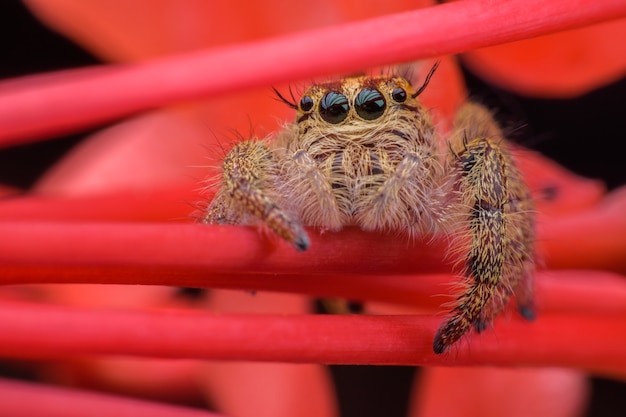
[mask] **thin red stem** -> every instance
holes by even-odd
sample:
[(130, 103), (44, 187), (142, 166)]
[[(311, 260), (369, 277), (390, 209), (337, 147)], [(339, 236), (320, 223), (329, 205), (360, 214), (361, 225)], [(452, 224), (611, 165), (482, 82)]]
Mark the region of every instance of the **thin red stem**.
[(187, 311), (147, 312), (74, 309), (70, 308), (38, 305), (5, 304), (0, 306), (0, 354), (5, 357), (28, 358), (54, 358), (78, 355), (129, 355), (157, 357), (294, 362), (299, 363), (440, 365), (543, 365), (572, 367), (613, 374), (626, 374), (626, 357), (622, 354), (626, 346), (626, 317), (554, 315), (544, 315), (541, 320), (531, 323), (509, 319), (499, 320), (495, 327), (472, 339), (471, 348), (462, 345), (446, 355), (432, 354), (432, 338), (441, 319), (421, 316), (334, 316), (218, 315)]
[[(349, 227), (340, 233), (318, 234), (311, 230), (312, 246), (307, 252), (299, 252), (271, 235), (261, 237), (255, 228), (236, 226), (212, 226), (193, 224), (138, 223), (36, 222), (0, 221), (3, 238), (0, 242), (0, 262), (9, 267), (32, 265), (87, 267), (158, 267), (182, 270), (198, 268), (214, 274), (261, 274), (268, 273), (299, 274), (303, 271), (313, 271), (317, 274), (390, 274), (422, 272), (447, 272), (454, 259), (442, 263), (442, 257), (446, 250), (446, 242), (438, 241), (428, 244), (423, 241), (408, 242), (388, 234), (365, 233)], [(549, 255), (545, 260), (549, 266), (554, 262), (550, 256), (558, 257), (560, 268), (572, 268), (564, 260), (576, 254), (575, 266), (579, 268), (608, 269), (624, 273), (624, 239), (626, 228), (623, 213), (626, 195), (622, 193), (613, 196), (611, 204), (604, 204), (595, 209), (541, 223), (539, 242)], [(596, 258), (600, 254), (605, 263), (598, 264)], [(600, 253), (594, 246), (603, 242)]]
[[(148, 268), (88, 266), (52, 267), (45, 265), (2, 265), (0, 269), (4, 284), (49, 283), (90, 283), (160, 285), (201, 288), (250, 290), (294, 293), (320, 297), (341, 297), (353, 300), (376, 301), (413, 306), (423, 311), (442, 311), (442, 305), (451, 302), (458, 293), (455, 288), (461, 280), (459, 276), (448, 273), (433, 274), (421, 273), (403, 275), (333, 274), (302, 273), (286, 274), (259, 274), (252, 272), (213, 273), (208, 268)], [(626, 278), (620, 275), (599, 271), (564, 270), (539, 272), (536, 276), (537, 305), (539, 312), (554, 312), (578, 314), (626, 314)]]
[[(322, 244), (323, 237), (317, 234), (312, 235), (312, 248), (304, 252), (298, 252), (292, 247), (272, 236), (262, 237), (255, 228), (236, 226), (211, 226), (194, 224), (135, 223), (29, 222), (0, 222), (3, 237), (0, 241), (0, 262), (6, 265), (115, 266), (194, 268), (201, 267), (212, 273), (299, 273), (306, 269), (318, 273), (401, 273), (435, 268), (441, 269), (442, 248), (435, 244), (409, 243), (392, 235), (365, 233), (352, 228), (332, 236), (332, 244)], [(416, 258), (415, 251), (419, 251), (420, 256)]]
[(348, 72), (371, 66), (391, 64), (464, 51), (475, 48), (513, 41), (626, 16), (626, 3), (622, 0), (607, 0), (592, 2), (584, 0), (506, 0), (495, 2), (491, 0), (453, 2), (424, 9), (280, 37), (268, 40), (161, 59), (148, 63), (97, 68), (0, 84), (0, 143), (7, 145), (116, 118), (131, 113), (179, 101), (212, 96), (285, 81), (292, 81), (335, 72)]
[(81, 221), (161, 221), (174, 222), (179, 221), (190, 222), (192, 218), (191, 214), (194, 210), (194, 204), (201, 198), (193, 190), (198, 187), (197, 183), (181, 182), (180, 186), (156, 187), (149, 189), (119, 191), (94, 195), (63, 197), (47, 195), (29, 194), (3, 199), (0, 204), (0, 218), (6, 221), (12, 220), (25, 221), (35, 220), (40, 221), (44, 220), (76, 222)]

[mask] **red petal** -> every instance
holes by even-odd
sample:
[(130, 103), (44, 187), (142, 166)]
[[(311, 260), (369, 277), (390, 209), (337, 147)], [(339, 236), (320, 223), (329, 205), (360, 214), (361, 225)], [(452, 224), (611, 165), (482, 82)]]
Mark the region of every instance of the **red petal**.
[(220, 415), (202, 410), (150, 402), (127, 398), (89, 392), (9, 380), (0, 380), (0, 390), (3, 394), (0, 398), (0, 408), (4, 416), (45, 417), (57, 416), (74, 417), (90, 416), (95, 417), (126, 416), (177, 417), (220, 417)]
[(589, 389), (585, 374), (571, 370), (549, 368), (545, 369), (462, 368), (431, 368), (423, 368), (420, 380), (413, 398), (416, 403), (411, 415), (423, 417), (499, 417), (503, 416), (514, 417), (539, 416), (560, 417), (576, 417), (583, 414), (589, 394)]
[(557, 97), (562, 98), (580, 95), (620, 79), (626, 75), (626, 43), (617, 40), (626, 38), (626, 18), (583, 28), (487, 48), (477, 49), (463, 54), (463, 59), (471, 69), (490, 82), (523, 95), (543, 97)]
[(123, 8), (116, 1), (92, 0), (89, 5), (79, 0), (59, 0), (53, 4), (39, 0), (25, 1), (40, 18), (58, 30), (81, 43), (99, 55), (114, 61), (135, 61), (176, 52), (185, 52), (219, 45), (245, 41), (381, 15), (406, 11), (430, 1), (398, 0), (372, 3), (363, 8), (361, 2), (353, 0), (320, 0), (307, 4), (305, 14), (300, 3), (280, 0), (268, 1), (209, 2), (201, 0), (194, 0), (182, 2), (175, 0), (135, 0), (131, 3), (124, 3)]
[(602, 201), (595, 206), (582, 211), (565, 216), (539, 216), (540, 232), (538, 241), (543, 249), (547, 265), (552, 268), (606, 269), (626, 273), (626, 187), (622, 187), (606, 196)]

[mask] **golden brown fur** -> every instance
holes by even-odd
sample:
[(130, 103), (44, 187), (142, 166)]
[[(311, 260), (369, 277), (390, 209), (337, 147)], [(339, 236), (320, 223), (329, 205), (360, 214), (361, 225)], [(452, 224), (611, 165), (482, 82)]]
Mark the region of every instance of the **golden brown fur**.
[(516, 294), (521, 313), (529, 319), (533, 314), (531, 278), (534, 268), (534, 221), (529, 193), (510, 155), (500, 130), (487, 110), (470, 102), (459, 111), (453, 132), (443, 147), (436, 139), (435, 129), (427, 111), (417, 98), (417, 94), (405, 78), (390, 76), (360, 76), (314, 85), (307, 90), (298, 104), (296, 122), (288, 125), (272, 140), (248, 140), (237, 144), (224, 160), (222, 186), (204, 216), (205, 223), (250, 224), (257, 220), (301, 251), (310, 245), (303, 225), (337, 231), (347, 225), (356, 225), (363, 229), (402, 232), (411, 237), (442, 233), (458, 236), (452, 250), (464, 255), (467, 286), (452, 309), (452, 315), (437, 332), (433, 346), (435, 353), (442, 353), (472, 328), (481, 331), (504, 307), (511, 295)]

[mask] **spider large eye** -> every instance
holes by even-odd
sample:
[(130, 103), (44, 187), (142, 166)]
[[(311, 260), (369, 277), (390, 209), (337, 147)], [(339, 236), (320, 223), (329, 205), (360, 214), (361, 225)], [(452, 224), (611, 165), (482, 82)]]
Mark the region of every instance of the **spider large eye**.
[(300, 103), (300, 108), (302, 111), (307, 112), (313, 108), (314, 102), (313, 100), (310, 96), (306, 96), (306, 95), (301, 98)]
[(404, 89), (400, 87), (396, 87), (392, 92), (392, 97), (396, 102), (401, 103), (407, 100), (407, 94)]
[(373, 120), (379, 118), (384, 112), (386, 104), (384, 97), (378, 90), (366, 88), (359, 92), (355, 100), (355, 108), (358, 115), (364, 119), (369, 120)]
[(346, 119), (348, 113), (349, 107), (348, 99), (344, 95), (337, 92), (332, 92), (332, 91), (325, 94), (320, 101), (320, 108), (319, 112), (322, 118), (329, 123), (337, 124)]

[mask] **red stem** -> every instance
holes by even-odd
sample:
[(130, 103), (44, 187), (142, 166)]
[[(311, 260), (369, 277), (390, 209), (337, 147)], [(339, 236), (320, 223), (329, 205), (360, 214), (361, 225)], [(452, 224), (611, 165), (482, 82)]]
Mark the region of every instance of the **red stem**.
[[(391, 235), (367, 233), (351, 228), (332, 236), (332, 244), (323, 244), (320, 234), (312, 234), (312, 248), (300, 254), (292, 247), (272, 236), (262, 237), (255, 228), (236, 226), (212, 226), (191, 224), (137, 223), (102, 223), (24, 222), (8, 221), (0, 223), (3, 238), (0, 242), (0, 262), (6, 265), (97, 266), (171, 267), (183, 269), (202, 268), (214, 274), (258, 273), (288, 273), (297, 274), (307, 270), (317, 273), (401, 273), (432, 269), (441, 270), (441, 256), (443, 249), (436, 244), (428, 245), (418, 242), (412, 244)], [(421, 256), (414, 256), (417, 250)]]
[[(103, 223), (44, 221), (3, 221), (0, 225), (3, 237), (0, 241), (0, 262), (9, 267), (32, 265), (87, 267), (150, 267), (173, 268), (180, 271), (201, 268), (207, 273), (229, 275), (256, 273), (300, 274), (304, 271), (320, 274), (392, 274), (423, 272), (449, 272), (452, 261), (442, 262), (446, 242), (439, 241), (429, 244), (422, 241), (408, 242), (393, 235), (362, 232), (353, 228), (348, 228), (339, 233), (319, 234), (311, 230), (312, 246), (307, 252), (299, 253), (273, 236), (261, 236), (255, 228), (236, 226), (212, 226), (191, 224), (141, 223)], [(623, 214), (626, 194), (621, 193), (613, 196), (611, 204), (604, 204), (596, 208), (560, 218), (543, 219), (538, 241), (549, 256), (546, 260), (549, 267), (556, 256), (560, 268), (571, 268), (573, 262), (577, 268), (606, 269), (622, 272), (626, 269), (624, 262), (624, 238), (626, 230)], [(4, 276), (0, 281), (10, 283), (11, 278)], [(604, 261), (604, 265), (597, 262), (598, 255)]]
[[(156, 60), (149, 63), (92, 68), (4, 83), (0, 84), (0, 144), (6, 145), (102, 122), (135, 112), (179, 101), (212, 96), (285, 81), (293, 81), (336, 72), (349, 72), (370, 66), (385, 65), (453, 53), (555, 32), (626, 16), (626, 3), (622, 0), (607, 0), (591, 2), (586, 0), (504, 0), (496, 2), (489, 0), (453, 2), (433, 7), (256, 42)], [(252, 61), (255, 69), (249, 69)]]
[[(4, 284), (47, 283), (97, 283), (138, 285), (167, 285), (175, 287), (252, 290), (295, 293), (320, 297), (340, 297), (355, 300), (389, 302), (417, 307), (424, 311), (441, 311), (441, 306), (451, 301), (458, 292), (455, 287), (460, 281), (460, 277), (448, 273), (436, 274), (417, 273), (412, 275), (318, 274), (314, 273), (282, 274), (256, 274), (249, 271), (229, 274), (213, 273), (207, 268), (146, 268), (87, 266), (83, 267), (58, 267), (22, 265), (12, 266), (0, 266), (0, 275)], [(538, 312), (554, 312), (578, 314), (626, 314), (626, 278), (620, 275), (599, 271), (566, 270), (538, 272), (536, 277)]]
[(42, 220), (75, 222), (82, 221), (122, 221), (126, 222), (139, 221), (165, 221), (169, 222), (178, 221), (188, 222), (192, 219), (190, 214), (194, 209), (194, 203), (200, 199), (197, 192), (192, 191), (198, 187), (197, 183), (186, 182), (179, 185), (167, 187), (154, 187), (153, 189), (125, 190), (94, 195), (63, 197), (47, 195), (29, 194), (2, 199), (0, 203), (0, 218), (5, 221), (12, 220), (23, 221)]
[(179, 311), (155, 312), (92, 310), (36, 305), (5, 304), (0, 306), (0, 354), (5, 357), (26, 358), (53, 358), (80, 355), (129, 355), (157, 357), (293, 362), (299, 363), (373, 364), (438, 365), (490, 365), (565, 366), (600, 372), (626, 375), (626, 357), (622, 354), (626, 346), (626, 317), (554, 315), (547, 314), (533, 323), (504, 319), (478, 337), (471, 337), (471, 348), (461, 345), (449, 354), (435, 355), (431, 352), (433, 335), (441, 319), (421, 316), (354, 316), (216, 315), (199, 312)]

